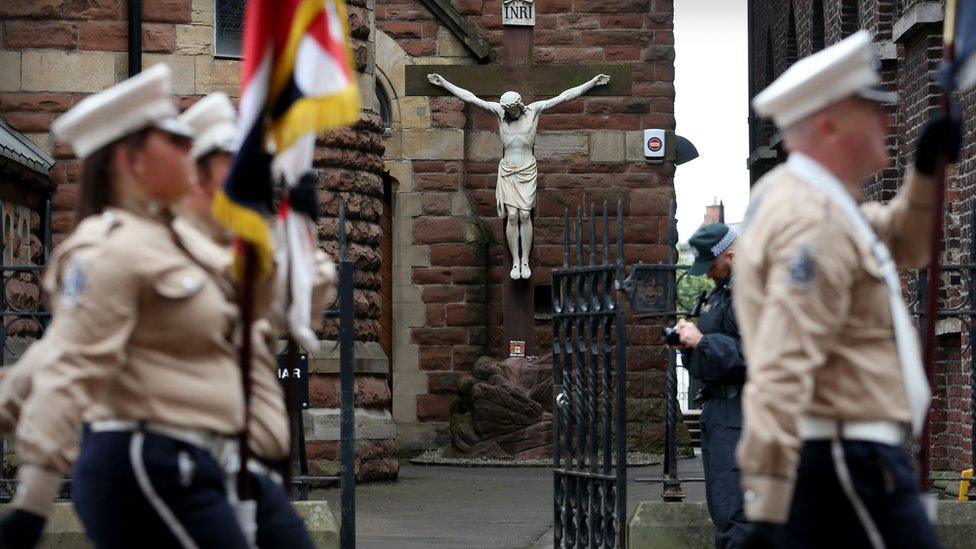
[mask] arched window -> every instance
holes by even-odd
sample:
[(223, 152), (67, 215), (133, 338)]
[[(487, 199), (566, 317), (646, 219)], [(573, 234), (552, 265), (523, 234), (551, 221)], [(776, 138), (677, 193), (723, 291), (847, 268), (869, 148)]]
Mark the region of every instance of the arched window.
[(797, 61), (798, 55), (796, 20), (793, 2), (790, 2), (787, 14), (788, 16), (787, 35), (786, 56), (787, 66), (791, 65)]
[(378, 80), (375, 85), (375, 93), (379, 110), (379, 114), (382, 120), (385, 131), (390, 131), (392, 128), (392, 114), (389, 97), (385, 89), (381, 83)]
[(243, 20), (244, 14), (244, 0), (216, 0), (214, 4), (215, 16), (215, 56), (223, 58), (234, 58), (238, 59), (242, 57)]
[(841, 11), (840, 15), (841, 21), (841, 34), (842, 38), (852, 35), (860, 29), (860, 19), (859, 4), (858, 0), (843, 0), (841, 6)]
[(811, 51), (816, 52), (823, 49), (825, 45), (824, 7), (824, 0), (817, 0), (813, 2), (811, 18)]

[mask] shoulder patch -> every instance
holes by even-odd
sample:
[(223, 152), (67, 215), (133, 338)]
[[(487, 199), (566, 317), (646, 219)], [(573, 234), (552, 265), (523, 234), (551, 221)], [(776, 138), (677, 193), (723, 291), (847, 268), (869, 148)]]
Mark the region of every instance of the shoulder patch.
[(790, 260), (788, 266), (791, 287), (803, 291), (809, 291), (817, 269), (816, 262), (811, 252), (811, 246), (800, 246), (796, 251)]
[(64, 273), (60, 287), (59, 300), (62, 305), (70, 307), (78, 304), (86, 286), (87, 280), (87, 272), (89, 261), (84, 259), (77, 258), (73, 258), (66, 267)]

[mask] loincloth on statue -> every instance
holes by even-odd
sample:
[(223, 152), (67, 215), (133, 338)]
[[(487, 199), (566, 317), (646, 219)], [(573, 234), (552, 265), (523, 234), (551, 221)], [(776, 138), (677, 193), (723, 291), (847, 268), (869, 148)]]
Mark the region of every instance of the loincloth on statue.
[(525, 211), (530, 211), (534, 209), (536, 201), (538, 169), (536, 160), (533, 156), (529, 156), (519, 164), (512, 164), (504, 159), (500, 160), (496, 188), (496, 208), (499, 216), (504, 216), (506, 208), (513, 208)]

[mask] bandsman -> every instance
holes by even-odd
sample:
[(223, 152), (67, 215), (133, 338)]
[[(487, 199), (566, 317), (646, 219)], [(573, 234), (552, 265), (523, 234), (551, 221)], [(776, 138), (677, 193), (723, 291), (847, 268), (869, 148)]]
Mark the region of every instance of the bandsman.
[(755, 112), (774, 121), (790, 154), (787, 161), (756, 184), (735, 261), (734, 300), (749, 366), (743, 401), (744, 427), (737, 454), (741, 470), (746, 516), (753, 524), (746, 547), (940, 547), (939, 541), (923, 507), (906, 443), (920, 432), (929, 404), (929, 390), (921, 364), (914, 327), (901, 296), (898, 269), (919, 268), (929, 259), (937, 157), (958, 158), (961, 130), (951, 118), (939, 117), (928, 123), (918, 139), (915, 159), (898, 194), (887, 204), (869, 202), (859, 205), (862, 182), (889, 165), (887, 104), (896, 98), (882, 90), (870, 33), (862, 31), (795, 64), (753, 100)]
[[(252, 368), (252, 390), (248, 431), (248, 445), (254, 458), (247, 464), (257, 483), (256, 498), (257, 546), (264, 548), (310, 548), (314, 546), (302, 520), (291, 505), (280, 473), (288, 464), (291, 449), (289, 416), (286, 409), (282, 387), (277, 377), (276, 353), (279, 333), (284, 329), (283, 314), (272, 308), (268, 315), (257, 320), (251, 330), (255, 362)], [(232, 103), (226, 95), (218, 92), (201, 99), (180, 116), (180, 120), (193, 129), (196, 135), (191, 153), (197, 164), (198, 183), (178, 208), (177, 231), (201, 232), (218, 247), (213, 253), (225, 255), (228, 265), (232, 257), (232, 237), (215, 221), (211, 213), (215, 194), (226, 178), (232, 164), (236, 138), (236, 114)], [(312, 305), (318, 309), (334, 298), (335, 269), (333, 264), (320, 249), (315, 255), (319, 268)], [(284, 288), (276, 293), (283, 294)]]
[[(249, 547), (224, 481), (239, 459), (238, 438), (244, 427), (244, 409), (237, 349), (231, 336), (240, 314), (229, 292), (219, 258), (204, 253), (206, 242), (174, 231), (172, 208), (195, 186), (191, 130), (177, 119), (169, 68), (161, 63), (103, 92), (89, 96), (52, 124), (55, 138), (71, 144), (83, 167), (75, 230), (52, 254), (46, 278), (52, 288), (53, 319), (41, 343), (24, 356), (38, 362), (17, 425), (18, 453), (22, 459), (12, 511), (0, 522), (0, 541), (13, 548), (34, 546), (64, 476), (74, 463), (72, 497), (87, 534), (98, 547)], [(83, 416), (87, 421), (78, 451), (77, 433)]]

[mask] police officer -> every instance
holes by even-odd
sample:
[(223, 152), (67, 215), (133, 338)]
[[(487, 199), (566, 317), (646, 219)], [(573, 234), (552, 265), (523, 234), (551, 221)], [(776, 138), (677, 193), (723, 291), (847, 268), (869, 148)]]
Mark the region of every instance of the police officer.
[[(291, 505), (279, 472), (287, 465), (290, 452), (290, 426), (281, 385), (277, 378), (277, 362), (275, 354), (278, 341), (275, 325), (282, 323), (273, 309), (270, 316), (256, 320), (252, 330), (255, 362), (252, 371), (252, 390), (248, 431), (248, 444), (254, 457), (247, 465), (257, 483), (255, 498), (257, 502), (257, 546), (264, 548), (310, 548), (314, 546), (302, 520)], [(178, 231), (199, 231), (221, 248), (216, 253), (232, 256), (232, 236), (217, 224), (211, 213), (215, 194), (226, 178), (232, 165), (236, 136), (236, 113), (230, 100), (225, 94), (217, 92), (204, 97), (180, 116), (180, 120), (193, 129), (196, 135), (191, 153), (197, 163), (198, 183), (181, 203), (176, 227)], [(334, 297), (335, 268), (324, 252), (318, 251), (315, 256), (319, 267), (312, 304), (318, 308)]]
[(795, 64), (753, 100), (756, 113), (774, 120), (790, 153), (787, 162), (768, 173), (755, 187), (735, 263), (734, 300), (749, 366), (743, 402), (744, 426), (737, 456), (742, 471), (746, 518), (753, 522), (748, 547), (767, 547), (785, 543), (790, 547), (940, 547), (936, 533), (923, 508), (906, 443), (922, 430), (930, 395), (921, 362), (914, 327), (901, 296), (898, 269), (921, 267), (929, 258), (934, 206), (933, 189), (937, 157), (957, 158), (960, 145), (959, 124), (941, 116), (928, 124), (918, 139), (915, 161), (897, 195), (886, 205), (870, 202), (857, 206), (863, 181), (889, 165), (885, 104), (895, 98), (876, 87), (880, 84), (870, 33), (863, 31)]
[[(57, 290), (52, 300), (53, 320), (43, 340), (44, 350), (29, 355), (40, 362), (17, 426), (18, 452), (22, 460), (13, 510), (0, 524), (0, 543), (13, 547), (33, 547), (62, 480), (74, 461), (73, 501), (89, 537), (100, 547), (249, 546), (229, 500), (224, 478), (238, 457), (237, 437), (243, 428), (244, 411), (237, 349), (231, 339), (239, 314), (220, 272), (226, 267), (201, 251), (201, 243), (173, 232), (171, 207), (194, 185), (195, 172), (190, 154), (193, 133), (176, 119), (169, 67), (159, 64), (103, 92), (84, 99), (52, 125), (56, 137), (71, 144), (83, 167), (75, 231), (53, 252), (47, 271)], [(78, 452), (77, 431), (83, 415), (88, 422)]]
[(736, 547), (742, 542), (747, 523), (743, 512), (739, 473), (735, 460), (735, 451), (742, 425), (741, 392), (746, 370), (737, 323), (733, 310), (730, 282), (735, 249), (736, 231), (721, 222), (700, 227), (688, 241), (695, 258), (689, 273), (696, 276), (705, 275), (716, 284), (701, 312), (698, 325), (682, 320), (675, 326), (681, 341), (682, 359), (691, 376), (701, 381), (703, 386), (697, 398), (701, 403), (702, 457), (705, 475), (708, 509), (716, 529), (715, 546), (721, 549)]

